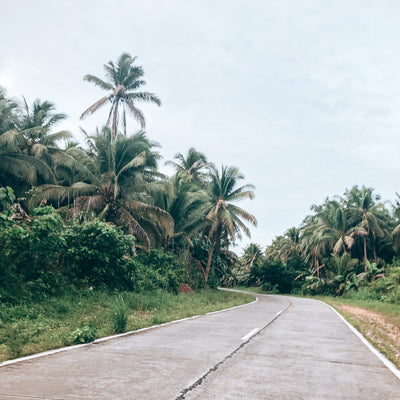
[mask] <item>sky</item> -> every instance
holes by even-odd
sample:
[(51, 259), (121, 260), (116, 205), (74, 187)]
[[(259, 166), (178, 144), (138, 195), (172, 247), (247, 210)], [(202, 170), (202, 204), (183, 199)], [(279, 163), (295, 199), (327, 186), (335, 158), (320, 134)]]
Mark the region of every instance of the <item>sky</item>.
[[(146, 91), (156, 93), (162, 101), (162, 107), (149, 104), (141, 105), (147, 121), (146, 131), (149, 137), (160, 144), (163, 161), (170, 160), (179, 152), (186, 154), (190, 147), (194, 147), (217, 165), (234, 165), (246, 178), (241, 182), (255, 185), (255, 200), (242, 201), (239, 205), (256, 216), (259, 226), (251, 229), (253, 241), (264, 247), (292, 226), (299, 226), (313, 204), (320, 204), (328, 197), (339, 195), (354, 185), (372, 187), (386, 200), (394, 201), (400, 186), (399, 150), (400, 146), (400, 2), (396, 0), (245, 0), (197, 0), (97, 1), (0, 0), (2, 49), (0, 57), (0, 83), (10, 97), (26, 98), (29, 104), (37, 98), (54, 102), (58, 111), (66, 113), (69, 118), (58, 128), (70, 130), (80, 141), (79, 126), (91, 133), (106, 122), (106, 115), (100, 112), (82, 121), (78, 118), (86, 108), (106, 93), (82, 79), (86, 73), (104, 78), (103, 65), (128, 51), (145, 70)], [(136, 121), (129, 119), (128, 131), (133, 133), (140, 129)], [(249, 243), (247, 239), (239, 243), (239, 250)]]

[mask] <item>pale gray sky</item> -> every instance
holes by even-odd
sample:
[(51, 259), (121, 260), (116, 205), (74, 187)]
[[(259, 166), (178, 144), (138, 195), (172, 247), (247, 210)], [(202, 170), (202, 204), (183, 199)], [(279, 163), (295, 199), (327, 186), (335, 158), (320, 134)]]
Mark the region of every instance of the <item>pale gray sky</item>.
[[(163, 103), (161, 109), (151, 105), (143, 106), (150, 138), (160, 143), (164, 160), (171, 159), (176, 152), (186, 153), (191, 145), (203, 152), (216, 164), (235, 165), (256, 188), (256, 199), (241, 205), (256, 216), (260, 225), (252, 231), (252, 240), (264, 246), (291, 226), (298, 225), (309, 212), (309, 207), (356, 184), (371, 186), (386, 199), (393, 200), (400, 187), (399, 175), (400, 119), (400, 2), (396, 0), (284, 0), (228, 0), (78, 1), (22, 0), (15, 2), (0, 0), (2, 49), (0, 59), (0, 85), (6, 88), (9, 96), (18, 97), (24, 95), (30, 104), (37, 97), (55, 102), (58, 110), (70, 116), (63, 126), (78, 135), (78, 125), (90, 131), (104, 123), (106, 116), (99, 114), (79, 122), (81, 112), (104, 93), (81, 78), (88, 73), (103, 77), (103, 64), (117, 58), (123, 51), (138, 56), (138, 63), (144, 67), (147, 90), (157, 93)], [(128, 126), (133, 133), (139, 126), (131, 119)]]

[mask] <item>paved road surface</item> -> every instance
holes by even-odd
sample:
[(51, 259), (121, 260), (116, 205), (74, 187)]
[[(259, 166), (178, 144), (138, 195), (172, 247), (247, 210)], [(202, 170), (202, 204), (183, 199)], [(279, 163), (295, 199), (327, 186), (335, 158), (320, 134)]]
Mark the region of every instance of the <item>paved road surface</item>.
[(200, 399), (204, 400), (243, 399), (249, 400), (274, 399), (316, 399), (320, 400), (343, 399), (374, 399), (379, 400), (400, 399), (400, 381), (359, 339), (328, 306), (314, 300), (272, 296), (260, 296), (257, 303), (225, 312), (208, 315), (128, 336), (40, 358), (0, 367), (0, 400), (40, 399), (57, 400), (82, 399), (123, 400), (127, 399), (154, 400)]

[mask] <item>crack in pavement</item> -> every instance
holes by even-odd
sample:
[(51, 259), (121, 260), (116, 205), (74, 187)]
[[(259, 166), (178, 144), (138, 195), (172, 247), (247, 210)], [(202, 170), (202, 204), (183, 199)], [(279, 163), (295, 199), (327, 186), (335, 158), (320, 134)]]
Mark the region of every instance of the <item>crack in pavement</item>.
[(206, 373), (202, 376), (190, 386), (182, 390), (178, 396), (173, 400), (184, 400), (186, 394), (202, 384), (205, 379), (206, 379), (208, 375), (215, 371), (223, 364), (229, 359), (230, 359), (240, 350), (249, 343), (252, 339), (256, 337), (281, 316), (287, 311), (293, 307), (293, 302), (292, 304), (291, 300), (289, 306), (281, 312), (279, 313), (263, 327), (256, 333), (247, 340), (241, 344), (233, 351), (222, 360), (209, 369)]

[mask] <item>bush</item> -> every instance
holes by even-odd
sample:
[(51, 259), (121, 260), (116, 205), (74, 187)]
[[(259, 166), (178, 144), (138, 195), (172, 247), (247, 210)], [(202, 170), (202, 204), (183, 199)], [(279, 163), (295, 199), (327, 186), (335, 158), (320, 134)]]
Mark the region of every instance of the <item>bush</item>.
[(142, 252), (131, 258), (127, 265), (128, 272), (132, 287), (136, 290), (141, 291), (146, 290), (165, 289), (176, 294), (179, 292), (179, 285), (188, 280), (188, 273), (185, 265), (181, 263), (178, 257), (171, 253), (154, 249), (149, 253)]
[(261, 264), (253, 266), (251, 269), (251, 281), (256, 282), (262, 285), (263, 290), (267, 291), (285, 293), (290, 293), (294, 287), (295, 279), (297, 275), (295, 270), (282, 263), (281, 261), (276, 261), (268, 259)]
[(61, 218), (55, 213), (53, 207), (46, 207), (34, 210), (32, 218), (24, 219), (9, 220), (0, 227), (0, 241), (2, 245), (0, 249), (0, 296), (3, 300), (16, 301), (22, 296), (27, 296), (32, 293), (38, 295), (52, 295), (60, 291), (63, 284), (63, 278), (59, 270), (59, 257), (65, 246), (65, 242), (62, 236), (63, 224)]
[(97, 332), (97, 328), (93, 326), (87, 325), (85, 325), (81, 327), (70, 333), (70, 338), (72, 343), (77, 344), (89, 343), (96, 339)]
[(127, 288), (129, 283), (126, 265), (130, 254), (133, 243), (133, 238), (125, 234), (118, 228), (110, 224), (96, 220), (81, 225), (75, 222), (68, 226), (64, 236), (67, 249), (64, 255), (64, 266), (65, 272), (73, 283), (78, 286), (87, 286), (117, 288)]

